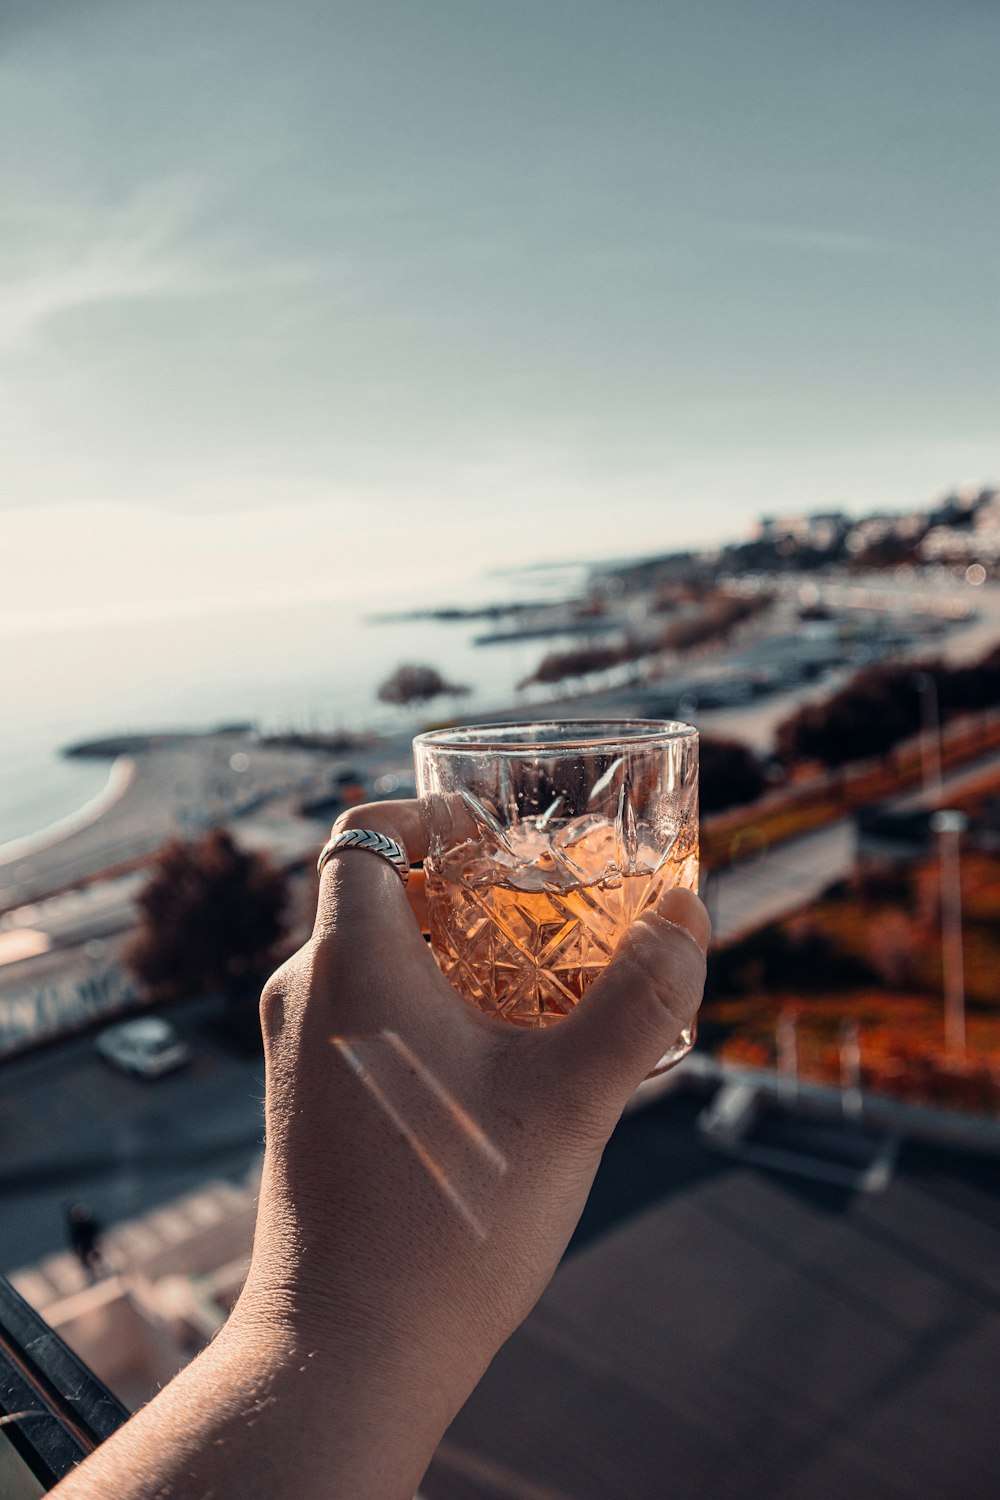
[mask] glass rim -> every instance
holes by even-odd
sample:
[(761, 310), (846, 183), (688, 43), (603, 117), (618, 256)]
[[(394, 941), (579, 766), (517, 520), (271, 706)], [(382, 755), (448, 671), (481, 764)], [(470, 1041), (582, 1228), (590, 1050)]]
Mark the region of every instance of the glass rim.
[[(678, 720), (649, 720), (633, 718), (614, 720), (585, 719), (535, 720), (477, 725), (459, 725), (419, 733), (413, 740), (414, 751), (427, 750), (449, 754), (489, 753), (499, 755), (549, 752), (553, 754), (586, 750), (607, 752), (639, 746), (647, 748), (662, 743), (697, 739), (699, 730), (694, 726)], [(526, 731), (554, 731), (551, 739), (525, 738)]]

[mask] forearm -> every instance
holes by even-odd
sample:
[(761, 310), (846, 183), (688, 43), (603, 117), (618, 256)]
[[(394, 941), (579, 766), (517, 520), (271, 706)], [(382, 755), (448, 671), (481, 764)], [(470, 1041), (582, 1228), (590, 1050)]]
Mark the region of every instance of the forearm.
[(339, 1349), (330, 1334), (310, 1340), (235, 1317), (217, 1339), (149, 1404), (57, 1487), (54, 1500), (245, 1500), (262, 1495), (303, 1500), (411, 1500), (453, 1411), (432, 1371), (419, 1369), (419, 1359), (406, 1374), (374, 1350)]

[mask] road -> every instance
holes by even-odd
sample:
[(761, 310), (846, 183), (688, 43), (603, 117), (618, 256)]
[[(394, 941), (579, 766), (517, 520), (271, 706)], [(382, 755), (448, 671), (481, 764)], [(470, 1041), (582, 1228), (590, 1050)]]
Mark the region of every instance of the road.
[[(817, 601), (836, 609), (879, 607), (885, 610), (887, 621), (909, 609), (971, 607), (974, 612), (967, 621), (953, 624), (939, 640), (916, 641), (904, 655), (917, 660), (940, 658), (954, 666), (975, 661), (1000, 643), (1000, 585), (986, 584), (977, 588), (950, 578), (931, 585), (898, 580), (887, 574), (848, 580), (818, 577), (807, 582), (816, 589)], [(802, 705), (825, 698), (842, 686), (853, 675), (854, 667), (827, 675), (818, 683), (801, 685), (746, 704), (698, 712), (697, 726), (706, 733), (738, 739), (760, 750), (772, 747), (776, 726)], [(804, 582), (800, 576), (771, 580), (770, 585), (788, 600), (797, 601)]]
[[(774, 849), (746, 845), (746, 856), (739, 866), (707, 877), (702, 889), (713, 916), (713, 930), (716, 940), (726, 942), (811, 904), (832, 883), (846, 876), (854, 865), (856, 839), (853, 820), (848, 817), (798, 839), (786, 840)], [(887, 804), (899, 813), (942, 805), (950, 795), (957, 795), (980, 782), (984, 776), (1000, 774), (1000, 754), (994, 753), (965, 766), (954, 768), (942, 777), (939, 788), (928, 791), (921, 788), (901, 795)]]
[[(25, 1040), (67, 1033), (131, 1002), (135, 985), (122, 960), (137, 918), (136, 897), (148, 876), (142, 871), (66, 891), (0, 915), (0, 1055), (22, 1046)], [(294, 816), (277, 809), (239, 821), (233, 831), (245, 847), (266, 852), (275, 862), (287, 868), (310, 863), (325, 835), (327, 824)], [(291, 907), (293, 918), (301, 899), (294, 885)]]
[(238, 820), (242, 814), (283, 797), (303, 800), (330, 792), (333, 777), (350, 763), (343, 757), (298, 748), (262, 744), (242, 732), (181, 736), (172, 742), (123, 758), (127, 765), (116, 794), (95, 817), (85, 810), (59, 828), (0, 847), (0, 910), (13, 908), (151, 854), (169, 838), (193, 835), (210, 822)]
[(0, 918), (0, 928), (23, 930), (29, 928), (45, 935), (51, 948), (69, 948), (85, 942), (103, 939), (135, 925), (137, 893), (148, 880), (148, 874), (143, 871), (79, 887), (17, 909)]
[(3, 1088), (0, 1097), (0, 1270), (11, 1270), (62, 1248), (65, 1204), (84, 1200), (101, 1222), (111, 1223), (129, 1219), (200, 1186), (208, 1177), (241, 1181), (259, 1155), (263, 1138), (263, 1062), (259, 1056), (243, 1056), (224, 1040), (219, 1030), (221, 1003), (201, 1001), (175, 1008), (169, 1014), (195, 1052), (189, 1068), (154, 1082), (136, 1080), (113, 1071), (97, 1057), (91, 1038), (78, 1038), (3, 1064)]
[[(64, 949), (106, 938), (134, 927), (137, 916), (136, 896), (149, 879), (148, 871), (142, 870), (81, 886), (29, 904), (0, 916), (0, 930), (29, 928), (45, 935), (52, 949)], [(237, 820), (230, 829), (239, 844), (247, 850), (265, 854), (273, 863), (285, 868), (314, 859), (327, 833), (327, 823), (281, 812)]]
[(702, 893), (712, 915), (714, 940), (724, 943), (810, 904), (832, 883), (848, 874), (854, 863), (855, 837), (853, 821), (846, 819), (801, 838), (786, 841), (774, 849), (748, 847), (746, 859), (741, 866), (708, 876)]
[(899, 812), (910, 811), (942, 805), (943, 801), (950, 796), (958, 796), (975, 786), (992, 773), (1000, 776), (1000, 752), (978, 760), (972, 764), (958, 767), (947, 772), (942, 776), (938, 787), (920, 787), (893, 800), (892, 807)]

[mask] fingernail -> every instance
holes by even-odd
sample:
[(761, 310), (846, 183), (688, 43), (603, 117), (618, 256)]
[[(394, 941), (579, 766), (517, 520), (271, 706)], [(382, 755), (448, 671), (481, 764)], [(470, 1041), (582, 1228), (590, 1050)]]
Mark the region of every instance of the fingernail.
[(704, 905), (692, 891), (677, 887), (667, 891), (660, 900), (657, 910), (666, 920), (684, 928), (695, 940), (703, 951), (707, 953), (711, 932), (711, 921)]

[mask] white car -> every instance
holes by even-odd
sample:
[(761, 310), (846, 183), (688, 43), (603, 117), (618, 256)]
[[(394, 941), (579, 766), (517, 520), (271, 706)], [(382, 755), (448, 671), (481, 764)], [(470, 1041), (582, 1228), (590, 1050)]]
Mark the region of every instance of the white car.
[(144, 1078), (156, 1078), (186, 1065), (192, 1057), (191, 1048), (180, 1037), (172, 1024), (160, 1017), (151, 1015), (130, 1020), (108, 1028), (99, 1035), (95, 1044), (98, 1051), (105, 1060), (117, 1068)]

